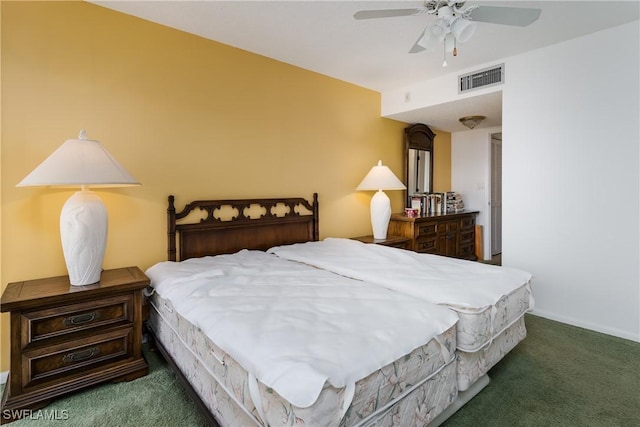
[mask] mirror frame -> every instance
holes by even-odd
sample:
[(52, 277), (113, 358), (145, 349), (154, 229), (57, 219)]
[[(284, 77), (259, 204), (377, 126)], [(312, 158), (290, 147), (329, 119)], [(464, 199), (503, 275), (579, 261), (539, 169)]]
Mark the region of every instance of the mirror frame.
[(436, 135), (427, 125), (418, 123), (406, 127), (404, 131), (405, 139), (404, 159), (405, 179), (405, 184), (407, 188), (405, 191), (405, 199), (406, 207), (411, 207), (411, 201), (409, 187), (409, 150), (412, 149), (427, 151), (430, 153), (429, 158), (429, 186), (428, 191), (429, 193), (433, 192), (433, 160), (434, 156), (433, 149), (433, 142)]

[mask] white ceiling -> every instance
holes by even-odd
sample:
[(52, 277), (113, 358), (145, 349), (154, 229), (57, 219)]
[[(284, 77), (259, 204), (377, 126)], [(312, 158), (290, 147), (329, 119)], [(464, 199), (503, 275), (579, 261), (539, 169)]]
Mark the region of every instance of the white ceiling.
[[(90, 1), (105, 7), (178, 29), (380, 92), (397, 89), (446, 74), (473, 67), (640, 19), (639, 1), (468, 1), (467, 5), (484, 5), (538, 8), (542, 10), (540, 18), (528, 27), (517, 27), (480, 23), (471, 41), (458, 45), (459, 56), (447, 58), (448, 67), (442, 68), (443, 50), (413, 54), (407, 53), (426, 26), (434, 20), (433, 16), (425, 15), (363, 20), (354, 20), (353, 15), (357, 10), (423, 7), (423, 1), (212, 1), (151, 1)], [(438, 129), (450, 131), (465, 130), (456, 120), (463, 115), (482, 114), (489, 118), (483, 126), (501, 125), (501, 97), (495, 95), (411, 113), (397, 119), (409, 122), (425, 122)]]

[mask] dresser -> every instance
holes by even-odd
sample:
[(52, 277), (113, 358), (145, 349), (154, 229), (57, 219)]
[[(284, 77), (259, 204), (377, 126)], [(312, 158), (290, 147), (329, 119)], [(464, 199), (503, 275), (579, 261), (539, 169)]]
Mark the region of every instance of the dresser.
[(102, 271), (100, 283), (83, 286), (71, 286), (67, 275), (63, 276), (9, 283), (1, 298), (1, 312), (10, 312), (10, 328), (11, 352), (9, 377), (2, 400), (2, 423), (21, 417), (21, 413), (28, 414), (28, 409), (37, 409), (46, 405), (51, 398), (110, 380), (131, 380), (147, 374), (148, 366), (142, 354), (142, 315), (143, 289), (149, 284), (149, 280), (137, 266)]
[(478, 213), (477, 211), (464, 211), (457, 213), (427, 215), (413, 218), (408, 217), (404, 214), (393, 214), (390, 221), (388, 233), (397, 236), (409, 238), (409, 249), (417, 252), (434, 254), (471, 260), (476, 260), (475, 249), (475, 218)]

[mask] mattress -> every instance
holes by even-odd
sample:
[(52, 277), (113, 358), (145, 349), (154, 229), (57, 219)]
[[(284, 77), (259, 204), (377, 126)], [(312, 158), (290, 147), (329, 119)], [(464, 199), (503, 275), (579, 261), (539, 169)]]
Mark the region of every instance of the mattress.
[(428, 254), (422, 254), (381, 245), (367, 244), (351, 239), (328, 238), (323, 241), (302, 243), (271, 248), (269, 252), (286, 259), (307, 264), (352, 278), (369, 282), (437, 304), (446, 306), (457, 313), (459, 320), (457, 327), (457, 349), (466, 352), (477, 352), (490, 345), (505, 330), (517, 322), (525, 312), (533, 308), (534, 302), (530, 286), (531, 274), (522, 270), (491, 265)]
[[(160, 263), (147, 271), (156, 292), (150, 297), (151, 309), (149, 326), (213, 414), (224, 425), (272, 425), (293, 424), (337, 426), (342, 425), (391, 425), (401, 419), (403, 425), (424, 425), (453, 401), (457, 393), (454, 355), (457, 317), (446, 309), (428, 304), (421, 300), (256, 251), (242, 251), (237, 254), (190, 260), (179, 263)], [(392, 353), (397, 355), (383, 363)], [(406, 324), (413, 324), (409, 333)]]
[(356, 382), (353, 399), (347, 409), (343, 408), (346, 390), (325, 384), (316, 402), (308, 408), (299, 408), (284, 399), (276, 392), (263, 384), (258, 383), (260, 414), (251, 395), (248, 373), (242, 366), (212, 342), (202, 331), (180, 315), (170, 302), (156, 293), (149, 298), (151, 307), (148, 325), (156, 338), (169, 353), (202, 401), (222, 426), (298, 425), (303, 426), (423, 426), (436, 417), (457, 398), (457, 378), (455, 358), (444, 359), (441, 343), (454, 354), (456, 335), (455, 325), (450, 328), (428, 343)]
[(526, 332), (524, 316), (520, 316), (517, 320), (494, 337), (491, 343), (474, 352), (456, 351), (457, 371), (457, 379), (459, 391), (466, 391), (483, 376), (498, 362), (521, 341), (526, 337)]
[(458, 315), (459, 319), (458, 328), (457, 349), (466, 352), (474, 352), (479, 351), (492, 344), (499, 335), (519, 320), (532, 306), (532, 296), (530, 287), (527, 282), (518, 287), (508, 294), (501, 297), (494, 305), (472, 309), (450, 306)]

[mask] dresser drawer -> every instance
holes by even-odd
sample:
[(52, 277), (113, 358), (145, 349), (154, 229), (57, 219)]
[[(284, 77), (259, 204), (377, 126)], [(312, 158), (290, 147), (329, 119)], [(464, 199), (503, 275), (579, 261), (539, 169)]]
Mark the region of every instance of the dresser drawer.
[(460, 243), (463, 244), (469, 244), (473, 245), (475, 241), (475, 232), (474, 228), (469, 230), (464, 230), (460, 232)]
[(423, 236), (429, 236), (434, 235), (437, 233), (438, 223), (434, 222), (427, 222), (423, 223), (416, 224), (417, 233), (416, 238), (419, 238)]
[(460, 221), (460, 225), (462, 229), (474, 229), (475, 225), (475, 217), (471, 215), (470, 216), (462, 217)]
[(98, 367), (127, 357), (131, 350), (130, 342), (133, 331), (133, 327), (125, 327), (112, 330), (96, 335), (73, 340), (55, 345), (47, 346), (24, 352), (22, 356), (22, 387), (28, 387), (34, 382), (42, 382), (50, 378), (71, 375), (79, 371)]
[(416, 244), (415, 251), (423, 253), (437, 253), (437, 235), (429, 238), (423, 238), (416, 240)]
[(460, 258), (467, 259), (471, 259), (475, 260), (475, 246), (473, 242), (469, 244), (461, 244), (458, 249), (458, 257)]
[(22, 330), (28, 332), (22, 336), (22, 348), (25, 348), (28, 344), (49, 338), (71, 333), (113, 324), (120, 322), (133, 322), (133, 306), (132, 293), (117, 296), (47, 309), (28, 311), (23, 312), (21, 317), (22, 325)]

